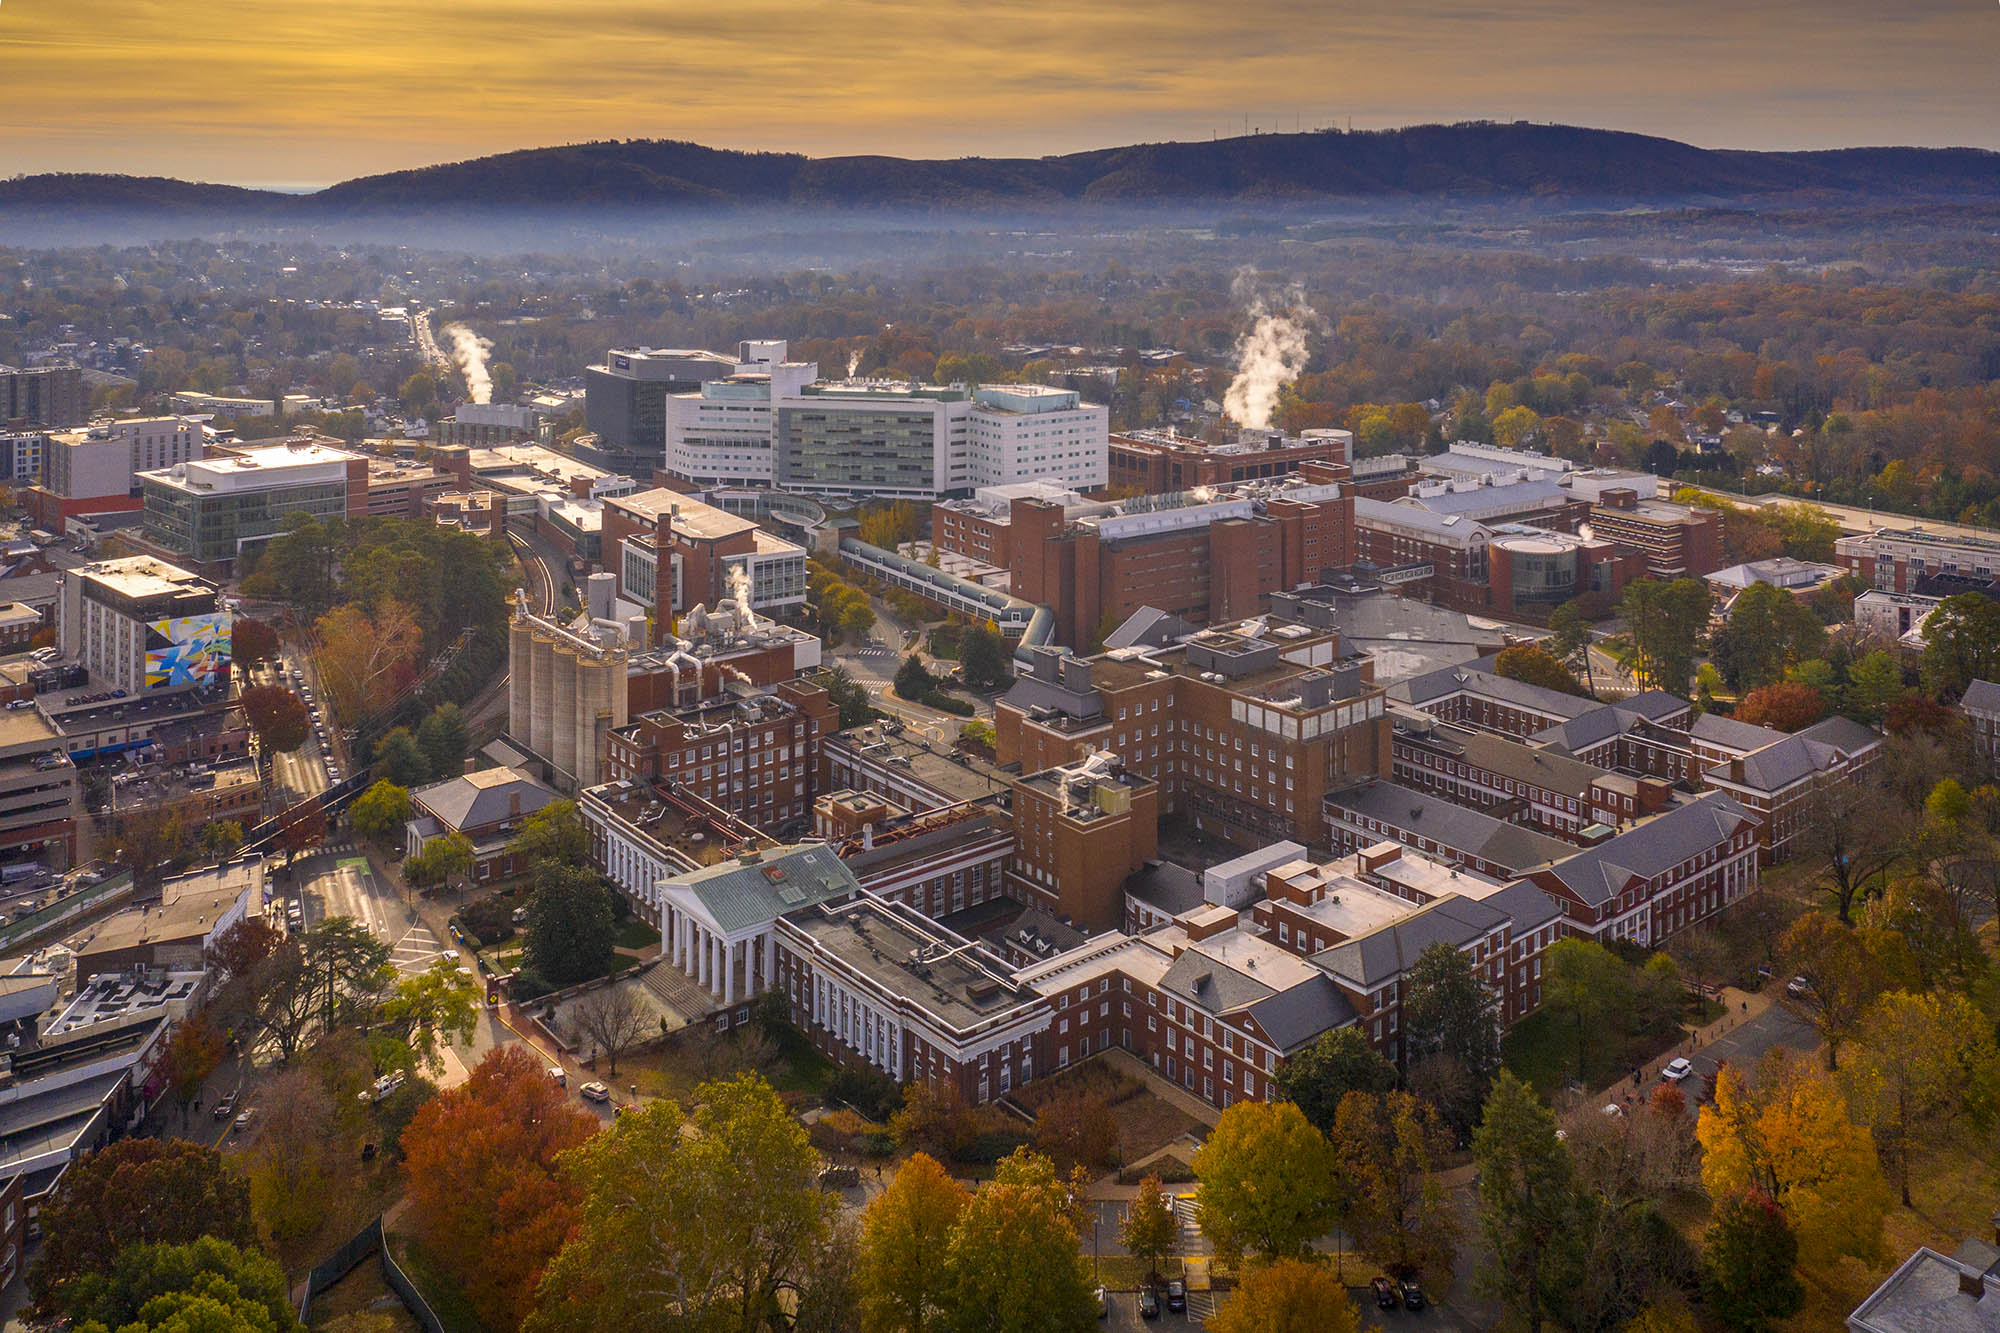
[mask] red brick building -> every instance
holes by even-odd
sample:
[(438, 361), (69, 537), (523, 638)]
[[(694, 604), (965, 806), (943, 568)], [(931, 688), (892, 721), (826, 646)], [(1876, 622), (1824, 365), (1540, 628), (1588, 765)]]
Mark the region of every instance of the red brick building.
[(1308, 430), (1293, 438), (1274, 430), (1243, 430), (1234, 441), (1212, 444), (1171, 431), (1142, 431), (1110, 435), (1108, 485), (1114, 493), (1164, 494), (1253, 480), (1281, 478), (1298, 470), (1303, 463), (1346, 464), (1352, 460), (1353, 436), (1345, 430)]

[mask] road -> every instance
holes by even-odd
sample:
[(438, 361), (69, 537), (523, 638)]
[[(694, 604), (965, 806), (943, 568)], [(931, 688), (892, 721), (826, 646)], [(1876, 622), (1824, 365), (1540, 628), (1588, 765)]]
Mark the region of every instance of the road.
[(1901, 531), (1921, 527), (1930, 532), (1952, 537), (1969, 537), (1990, 540), (2000, 539), (2000, 533), (1991, 528), (1876, 510), (1860, 506), (1842, 505), (1776, 493), (1754, 496), (1740, 495), (1711, 488), (1701, 488), (1733, 504), (1760, 507), (1787, 504), (1808, 504), (1825, 512), (1849, 532), (1858, 533), (1881, 529)]
[(453, 369), (455, 364), (450, 356), (444, 352), (436, 342), (432, 329), (433, 310), (428, 307), (410, 314), (410, 322), (413, 340), (420, 354), (426, 362), (445, 370)]

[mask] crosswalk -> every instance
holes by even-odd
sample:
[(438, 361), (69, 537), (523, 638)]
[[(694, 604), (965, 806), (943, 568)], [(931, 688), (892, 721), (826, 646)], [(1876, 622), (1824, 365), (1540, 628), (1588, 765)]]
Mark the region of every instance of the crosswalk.
[(391, 962), (401, 973), (410, 974), (424, 971), (442, 954), (450, 952), (437, 936), (426, 927), (420, 924), (410, 928), (392, 945)]
[(873, 646), (857, 650), (856, 656), (864, 658), (877, 659), (892, 659), (898, 655), (894, 649), (878, 646)]

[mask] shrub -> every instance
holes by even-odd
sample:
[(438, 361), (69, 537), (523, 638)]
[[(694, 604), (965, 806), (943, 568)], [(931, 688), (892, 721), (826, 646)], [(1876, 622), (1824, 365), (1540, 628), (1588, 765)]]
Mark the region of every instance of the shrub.
[(969, 702), (934, 690), (922, 700), (925, 705), (957, 716), (968, 717), (975, 715), (975, 707)]

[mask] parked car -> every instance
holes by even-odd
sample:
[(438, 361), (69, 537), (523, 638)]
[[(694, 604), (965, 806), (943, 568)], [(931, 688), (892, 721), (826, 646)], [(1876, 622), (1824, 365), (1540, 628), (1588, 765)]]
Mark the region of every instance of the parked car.
[(1161, 1313), (1161, 1304), (1157, 1293), (1151, 1286), (1141, 1288), (1139, 1295), (1139, 1313), (1143, 1319), (1151, 1320), (1158, 1319)]
[(1399, 1302), (1396, 1290), (1388, 1277), (1379, 1275), (1371, 1279), (1370, 1284), (1378, 1309), (1391, 1310), (1398, 1308)]
[(601, 1103), (610, 1101), (610, 1091), (606, 1085), (599, 1081), (591, 1081), (582, 1085), (579, 1091), (581, 1096), (588, 1101)]
[(213, 1113), (214, 1117), (217, 1121), (228, 1119), (233, 1114), (236, 1102), (236, 1096), (232, 1093), (223, 1096), (216, 1105)]
[(1671, 1083), (1677, 1084), (1691, 1076), (1695, 1072), (1691, 1063), (1686, 1057), (1677, 1057), (1666, 1065), (1662, 1070), (1662, 1078)]
[(1812, 988), (1812, 984), (1809, 978), (1799, 975), (1792, 978), (1786, 985), (1786, 994), (1795, 999), (1804, 997)]
[(552, 1066), (547, 1068), (547, 1076), (560, 1087), (567, 1087), (566, 1071), (559, 1066)]
[(1176, 1312), (1185, 1311), (1187, 1303), (1185, 1283), (1177, 1278), (1168, 1282), (1166, 1290), (1166, 1303), (1168, 1310)]
[(256, 1116), (256, 1109), (252, 1107), (247, 1107), (235, 1119), (232, 1132), (240, 1132), (251, 1126)]
[(1403, 1304), (1408, 1309), (1413, 1311), (1423, 1309), (1426, 1304), (1426, 1298), (1417, 1279), (1413, 1276), (1402, 1278), (1399, 1288)]

